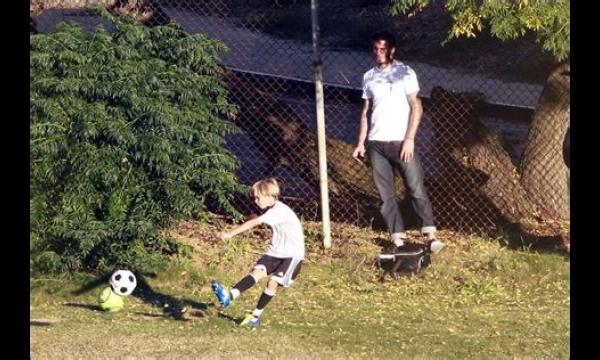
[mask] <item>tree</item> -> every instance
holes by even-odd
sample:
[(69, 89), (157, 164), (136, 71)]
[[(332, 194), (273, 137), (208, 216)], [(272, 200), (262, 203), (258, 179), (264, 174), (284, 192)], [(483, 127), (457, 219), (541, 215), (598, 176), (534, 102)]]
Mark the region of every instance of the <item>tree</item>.
[(49, 271), (92, 269), (106, 270), (114, 266), (125, 266), (141, 270), (163, 255), (178, 252), (178, 244), (160, 234), (159, 230), (178, 219), (205, 215), (207, 207), (235, 213), (233, 205), (234, 195), (243, 190), (234, 173), (240, 162), (224, 146), (224, 137), (237, 129), (229, 120), (237, 110), (227, 99), (228, 94), (217, 59), (226, 49), (222, 43), (199, 34), (189, 36), (176, 24), (151, 28), (137, 24), (132, 18), (118, 19), (101, 10), (116, 25), (111, 33), (100, 27), (90, 33), (77, 24), (60, 23), (54, 33), (30, 35), (30, 248), (34, 269)]
[[(568, 60), (570, 53), (570, 1), (564, 0), (545, 1), (533, 0), (512, 0), (508, 1), (486, 0), (481, 1), (467, 0), (448, 0), (443, 2), (453, 19), (453, 23), (446, 41), (462, 36), (474, 37), (488, 25), (492, 35), (503, 41), (523, 36), (529, 31), (533, 32), (538, 42), (542, 44), (543, 49), (552, 52), (558, 61)], [(431, 4), (440, 1), (430, 0), (391, 0), (390, 15), (398, 15), (402, 14), (412, 16)]]
[[(472, 138), (456, 146), (466, 146), (467, 150), (459, 156), (469, 156), (471, 170), (476, 170), (488, 179), (480, 188), (508, 220), (521, 225), (530, 219), (562, 220), (569, 219), (567, 178), (568, 170), (562, 159), (562, 145), (565, 134), (570, 125), (570, 15), (569, 0), (548, 1), (516, 0), (508, 1), (498, 1), (448, 0), (442, 2), (453, 20), (446, 42), (461, 36), (474, 37), (489, 26), (490, 34), (503, 41), (523, 36), (527, 33), (533, 33), (538, 43), (546, 50), (551, 52), (560, 63), (550, 74), (545, 85), (533, 116), (525, 148), (518, 168), (512, 165), (498, 140), (485, 131), (477, 131), (478, 138)], [(390, 13), (394, 15), (402, 14), (411, 16), (437, 1), (431, 0), (391, 0)], [(510, 178), (511, 187), (489, 185), (501, 177)]]

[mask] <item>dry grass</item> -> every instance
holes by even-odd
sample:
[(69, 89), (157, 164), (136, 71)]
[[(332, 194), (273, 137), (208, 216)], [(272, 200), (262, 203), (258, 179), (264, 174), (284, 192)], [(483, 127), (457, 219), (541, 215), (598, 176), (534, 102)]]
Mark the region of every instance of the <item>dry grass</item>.
[(183, 222), (174, 232), (193, 249), (191, 258), (177, 260), (155, 277), (144, 278), (151, 290), (126, 298), (126, 307), (121, 313), (103, 314), (92, 306), (101, 284), (77, 295), (72, 294), (94, 279), (83, 275), (73, 276), (68, 279), (38, 279), (31, 283), (31, 358), (223, 359), (228, 358), (310, 359), (417, 358), (569, 358), (570, 265), (568, 259), (557, 255), (509, 250), (499, 245), (499, 241), (444, 232), (439, 235), (449, 246), (434, 258), (432, 266), (416, 277), (380, 282), (375, 258), (386, 235), (346, 225), (333, 224), (333, 249), (323, 250), (320, 246), (320, 224), (304, 222), (308, 248), (307, 262), (294, 288), (281, 290), (266, 309), (262, 326), (255, 331), (237, 327), (236, 322), (256, 304), (262, 286), (253, 287), (225, 311), (215, 306), (209, 283), (215, 277), (230, 286), (247, 272), (265, 248), (270, 235), (266, 228), (223, 242), (215, 239), (214, 233), (223, 226), (221, 222)]

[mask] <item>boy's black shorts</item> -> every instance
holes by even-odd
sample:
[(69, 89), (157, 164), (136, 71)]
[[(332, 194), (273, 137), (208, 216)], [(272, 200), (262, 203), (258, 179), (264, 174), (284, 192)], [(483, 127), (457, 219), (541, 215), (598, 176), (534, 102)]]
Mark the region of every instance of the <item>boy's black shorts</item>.
[(268, 255), (263, 255), (257, 262), (254, 269), (261, 268), (269, 275), (273, 275), (271, 278), (282, 285), (287, 285), (282, 282), (291, 275), (291, 280), (295, 280), (300, 272), (302, 264), (302, 260), (297, 261), (295, 262), (293, 258), (279, 258)]

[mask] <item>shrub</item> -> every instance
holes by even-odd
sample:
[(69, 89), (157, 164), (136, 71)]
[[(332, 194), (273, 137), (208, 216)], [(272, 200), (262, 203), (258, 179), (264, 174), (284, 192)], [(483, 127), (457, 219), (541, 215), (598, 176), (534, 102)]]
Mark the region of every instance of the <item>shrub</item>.
[(187, 35), (175, 24), (150, 28), (137, 24), (130, 18), (116, 18), (99, 9), (115, 26), (111, 33), (101, 27), (90, 33), (76, 24), (61, 23), (51, 34), (30, 35), (30, 249), (35, 271), (89, 270), (116, 266), (147, 267), (180, 250), (175, 241), (160, 235), (158, 230), (181, 218), (204, 215), (208, 206), (235, 213), (232, 202), (235, 193), (244, 190), (232, 172), (240, 163), (224, 146), (224, 136), (237, 130), (228, 119), (236, 114), (236, 107), (227, 102), (227, 90), (222, 79), (222, 70), (215, 61), (226, 49), (222, 43), (199, 34)]

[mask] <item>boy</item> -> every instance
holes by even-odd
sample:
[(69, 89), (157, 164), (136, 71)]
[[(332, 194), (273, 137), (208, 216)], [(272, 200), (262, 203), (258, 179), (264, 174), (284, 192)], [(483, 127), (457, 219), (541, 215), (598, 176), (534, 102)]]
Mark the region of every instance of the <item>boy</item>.
[(261, 216), (248, 221), (228, 232), (222, 232), (217, 235), (224, 241), (264, 223), (270, 226), (273, 234), (271, 242), (265, 254), (259, 259), (251, 272), (237, 283), (234, 287), (228, 290), (217, 280), (212, 280), (212, 288), (222, 306), (226, 307), (242, 293), (250, 288), (266, 275), (270, 278), (253, 312), (247, 315), (239, 325), (257, 327), (260, 323), (260, 317), (265, 307), (274, 296), (279, 285), (290, 287), (299, 273), (305, 252), (304, 247), (304, 236), (300, 221), (292, 209), (278, 200), (280, 190), (277, 181), (271, 177), (257, 182), (252, 186), (253, 200), (261, 210), (266, 210)]

